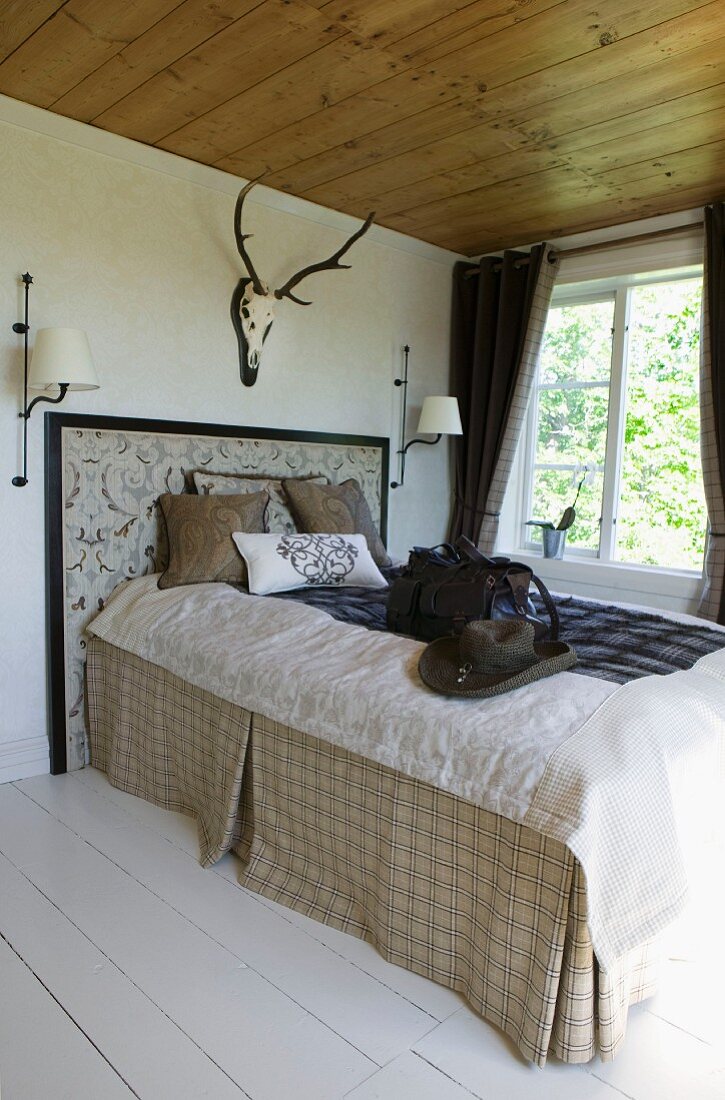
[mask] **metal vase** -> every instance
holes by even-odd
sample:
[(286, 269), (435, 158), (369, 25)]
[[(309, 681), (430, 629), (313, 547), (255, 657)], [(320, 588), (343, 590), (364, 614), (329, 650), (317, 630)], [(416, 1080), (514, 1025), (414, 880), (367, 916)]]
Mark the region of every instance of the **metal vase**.
[(543, 542), (543, 554), (544, 558), (555, 559), (562, 559), (564, 552), (567, 534), (566, 530), (550, 529), (545, 528), (542, 530)]

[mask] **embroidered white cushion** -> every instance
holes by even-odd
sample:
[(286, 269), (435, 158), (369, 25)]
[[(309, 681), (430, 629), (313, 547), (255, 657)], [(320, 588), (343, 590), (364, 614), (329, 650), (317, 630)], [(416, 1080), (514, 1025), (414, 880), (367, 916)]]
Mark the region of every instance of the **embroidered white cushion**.
[(377, 588), (385, 587), (387, 583), (371, 556), (365, 536), (360, 534), (252, 534), (237, 532), (232, 537), (240, 553), (246, 561), (249, 578), (249, 590), (252, 594), (263, 595), (310, 586), (340, 587), (345, 586)]

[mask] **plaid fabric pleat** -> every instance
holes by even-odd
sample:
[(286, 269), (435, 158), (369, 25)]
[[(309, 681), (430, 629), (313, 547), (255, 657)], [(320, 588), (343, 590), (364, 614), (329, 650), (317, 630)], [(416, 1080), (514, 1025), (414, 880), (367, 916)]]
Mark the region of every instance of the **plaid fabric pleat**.
[(217, 861), (239, 836), (240, 823), (238, 815), (251, 713), (191, 685), (155, 665), (92, 637), (87, 647), (86, 688), (91, 764), (106, 773), (112, 785), (163, 807), (192, 816), (198, 822), (201, 864), (208, 867)]
[(604, 1060), (612, 1057), (623, 1040), (628, 1004), (654, 991), (649, 950), (644, 948), (605, 975), (598, 972), (586, 926), (586, 895), (581, 867), (563, 844), (431, 786), (321, 740), (226, 703), (163, 670), (95, 638), (88, 648), (87, 690), (92, 763), (106, 772), (114, 785), (165, 807), (191, 814), (199, 822), (202, 862), (207, 866), (231, 847), (242, 859), (240, 883), (274, 901), (373, 943), (386, 959), (460, 992), (477, 1012), (508, 1034), (527, 1058), (542, 1066), (551, 1052), (568, 1062), (587, 1062), (598, 1048)]
[(600, 970), (594, 957), (586, 921), (587, 903), (584, 875), (580, 864), (576, 862), (569, 902), (567, 924), (556, 1010), (549, 1051), (567, 1062), (587, 1062), (598, 1052), (603, 1062), (612, 1060), (620, 1048), (625, 1036), (628, 1007), (655, 994), (660, 960), (655, 945), (651, 942), (632, 952), (605, 973)]

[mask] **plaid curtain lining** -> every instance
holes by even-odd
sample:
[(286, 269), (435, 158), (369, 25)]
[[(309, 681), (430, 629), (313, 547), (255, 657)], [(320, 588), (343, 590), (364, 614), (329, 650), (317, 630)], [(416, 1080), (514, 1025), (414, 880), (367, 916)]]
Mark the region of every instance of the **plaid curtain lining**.
[(549, 245), (543, 244), (544, 256), (532, 302), (519, 373), (499, 454), (491, 481), (478, 541), (479, 548), (486, 554), (493, 554), (498, 533), (499, 519), (517, 448), (524, 426), (535, 379), (551, 298), (559, 268), (559, 260), (548, 261)]
[(724, 364), (722, 350), (725, 345), (723, 310), (718, 305), (718, 293), (722, 300), (725, 259), (725, 204), (715, 204), (705, 209), (705, 234), (706, 240), (703, 282), (700, 369), (701, 457), (708, 516), (708, 536), (706, 542), (704, 566), (704, 586), (698, 610), (698, 615), (725, 624), (725, 487), (723, 483), (721, 451), (725, 444), (722, 434), (722, 409), (725, 397), (722, 393)]

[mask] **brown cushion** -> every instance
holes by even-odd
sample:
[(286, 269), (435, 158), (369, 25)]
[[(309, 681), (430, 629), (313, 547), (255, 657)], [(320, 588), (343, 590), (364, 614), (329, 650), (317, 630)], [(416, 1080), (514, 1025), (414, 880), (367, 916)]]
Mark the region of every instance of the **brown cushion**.
[(159, 501), (166, 525), (169, 547), (169, 565), (158, 581), (159, 588), (163, 589), (183, 585), (210, 582), (247, 583), (246, 566), (231, 537), (233, 532), (264, 533), (265, 508), (269, 499), (266, 491), (252, 494), (198, 496), (194, 494), (162, 494)]
[[(289, 503), (282, 485), (282, 479), (278, 477), (259, 475), (217, 473), (199, 470), (193, 472), (193, 482), (197, 492), (201, 495), (210, 494), (236, 494), (268, 491), (270, 499), (266, 517), (267, 529), (269, 533), (291, 534), (297, 532), (289, 507)], [(329, 484), (328, 478), (323, 475), (304, 475), (302, 480), (313, 480), (319, 484)]]
[(306, 481), (284, 479), (283, 486), (291, 505), (292, 511), (300, 531), (305, 533), (350, 534), (360, 533), (365, 536), (372, 556), (378, 566), (389, 566), (391, 562), (372, 518), (368, 504), (358, 482), (354, 479), (349, 479), (338, 485), (319, 485)]

